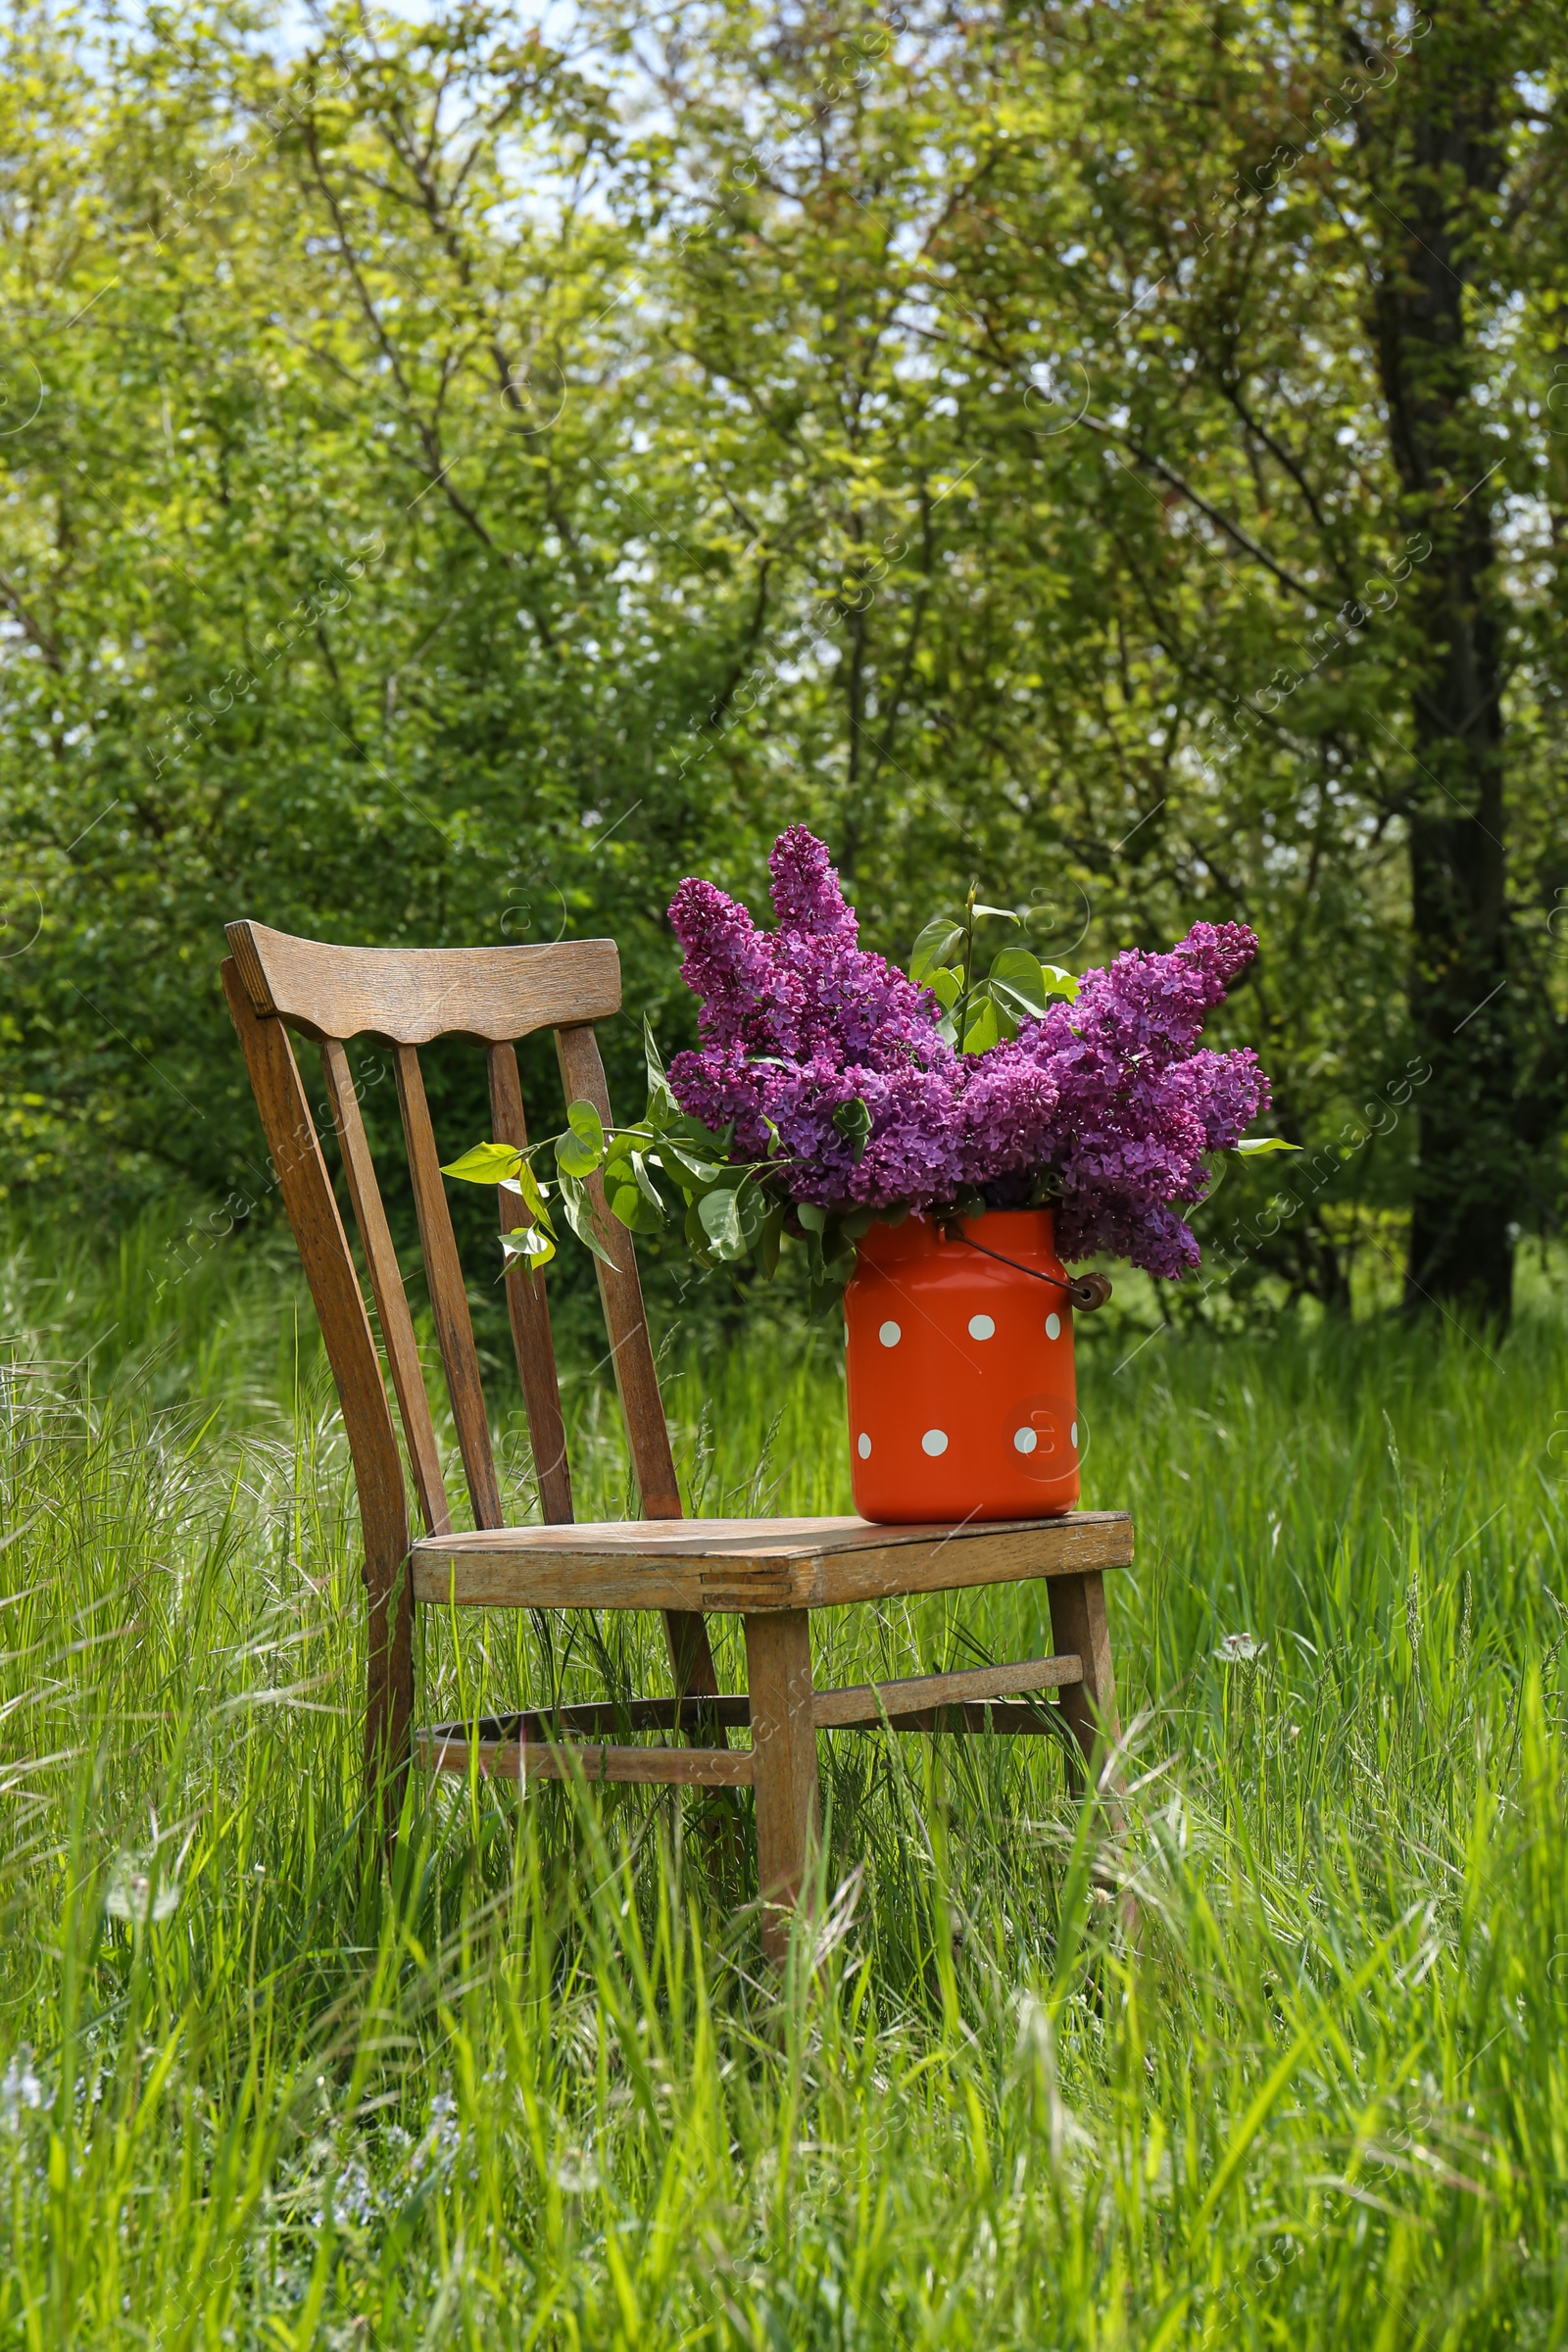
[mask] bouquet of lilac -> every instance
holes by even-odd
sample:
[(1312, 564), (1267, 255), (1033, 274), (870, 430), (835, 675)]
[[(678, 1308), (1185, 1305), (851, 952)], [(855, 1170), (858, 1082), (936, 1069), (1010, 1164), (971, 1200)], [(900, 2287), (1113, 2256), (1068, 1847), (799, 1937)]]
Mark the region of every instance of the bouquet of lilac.
[[(649, 1107), (637, 1125), (606, 1131), (590, 1104), (574, 1103), (554, 1150), (562, 1210), (582, 1239), (603, 1254), (586, 1183), (600, 1175), (610, 1210), (634, 1230), (651, 1230), (677, 1214), (700, 1261), (754, 1261), (771, 1275), (785, 1230), (806, 1242), (815, 1281), (844, 1281), (871, 1222), (914, 1213), (946, 1223), (992, 1208), (1054, 1205), (1057, 1249), (1069, 1260), (1107, 1250), (1155, 1275), (1176, 1278), (1199, 1261), (1199, 1244), (1180, 1211), (1204, 1197), (1210, 1153), (1287, 1149), (1274, 1139), (1241, 1140), (1269, 1100), (1269, 1083), (1250, 1049), (1221, 1054), (1199, 1048), (1203, 1021), (1257, 951), (1246, 925), (1198, 923), (1169, 954), (1127, 953), (1077, 980), (1012, 945), (977, 979), (973, 953), (978, 922), (1021, 917), (969, 901), (959, 918), (937, 916), (919, 937), (908, 978), (863, 948), (825, 847), (802, 826), (779, 835), (769, 858), (777, 929), (760, 931), (745, 907), (700, 878), (682, 882), (669, 908), (688, 985), (701, 1000), (699, 1049), (678, 1054), (665, 1074), (649, 1036)], [(517, 1188), (533, 1223), (504, 1238), (510, 1253), (541, 1264), (554, 1249), (548, 1193), (524, 1153), (485, 1144), (446, 1172)]]

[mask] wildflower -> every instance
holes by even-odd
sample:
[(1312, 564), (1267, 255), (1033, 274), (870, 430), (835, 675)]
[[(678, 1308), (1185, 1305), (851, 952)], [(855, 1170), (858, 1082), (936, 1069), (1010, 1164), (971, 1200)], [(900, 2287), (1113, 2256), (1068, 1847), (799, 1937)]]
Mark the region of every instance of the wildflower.
[(112, 1916), (134, 1924), (166, 1920), (178, 1906), (180, 1891), (178, 1884), (172, 1876), (157, 1876), (156, 1855), (145, 1857), (122, 1852), (115, 1857), (105, 1901), (106, 1911)]

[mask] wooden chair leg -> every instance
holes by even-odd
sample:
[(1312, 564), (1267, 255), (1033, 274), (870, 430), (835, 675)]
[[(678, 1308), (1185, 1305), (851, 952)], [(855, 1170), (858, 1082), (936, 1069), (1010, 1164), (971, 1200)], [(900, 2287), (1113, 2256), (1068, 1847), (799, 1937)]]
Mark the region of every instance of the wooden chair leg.
[[(1102, 1573), (1094, 1571), (1048, 1580), (1054, 1646), (1057, 1653), (1078, 1653), (1083, 1665), (1083, 1683), (1060, 1690), (1059, 1707), (1082, 1754), (1085, 1774), (1092, 1773), (1097, 1738), (1102, 1734), (1111, 1741), (1120, 1738)], [(1081, 1789), (1082, 1776), (1070, 1774)]]
[(788, 1947), (791, 1915), (804, 1886), (816, 1821), (817, 1771), (808, 1611), (793, 1610), (747, 1616), (744, 1620), (746, 1642), (764, 1954), (773, 1963), (782, 1962)]
[(408, 1559), (379, 1564), (368, 1559), (363, 1572), (368, 1591), (368, 1672), (365, 1761), (368, 1798), (372, 1819), (378, 1808), (383, 1838), (389, 1847), (397, 1831), (411, 1755), (414, 1709), (413, 1617), (412, 1577)]

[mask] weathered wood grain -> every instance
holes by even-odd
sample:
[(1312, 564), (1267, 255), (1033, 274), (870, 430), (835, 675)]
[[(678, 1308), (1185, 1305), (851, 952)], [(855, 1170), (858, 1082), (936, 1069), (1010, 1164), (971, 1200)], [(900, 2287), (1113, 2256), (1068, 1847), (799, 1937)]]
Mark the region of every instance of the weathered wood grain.
[[(615, 1382), (645, 1519), (680, 1518), (681, 1505), (630, 1232), (610, 1214), (599, 1175), (586, 1181), (597, 1226), (612, 1263), (595, 1262)], [(568, 1102), (579, 1099), (590, 1102), (608, 1128), (612, 1120), (608, 1086), (593, 1027), (575, 1025), (558, 1030), (557, 1045), (564, 1089)]]
[(467, 1740), (420, 1733), (415, 1742), (416, 1761), (424, 1769), (466, 1774), (474, 1758), (482, 1775), (516, 1780), (582, 1778), (590, 1786), (605, 1783), (742, 1788), (753, 1785), (754, 1756), (750, 1750), (707, 1747), (662, 1748), (571, 1741), (553, 1743), (514, 1740), (470, 1743)]
[(619, 1740), (628, 1732), (695, 1730), (708, 1721), (745, 1730), (750, 1724), (749, 1699), (744, 1693), (712, 1697), (639, 1696), (622, 1701), (569, 1701), (557, 1708), (528, 1708), (495, 1716), (425, 1727), (420, 1737), (477, 1738), (482, 1740), (550, 1740), (565, 1736)]
[(791, 1914), (805, 1886), (817, 1821), (817, 1761), (814, 1734), (808, 1616), (804, 1609), (745, 1618), (760, 1889), (762, 1899), (761, 1942), (768, 1959), (782, 1961), (788, 1946)]
[[(569, 1523), (573, 1516), (570, 1476), (544, 1273), (515, 1259), (506, 1273), (506, 1287), (510, 1323), (528, 1422), (543, 1519), (550, 1524)], [(494, 1140), (520, 1149), (526, 1146), (527, 1136), (515, 1052), (510, 1044), (491, 1046), (487, 1058)], [(533, 1222), (518, 1194), (498, 1187), (500, 1225), (505, 1233)]]
[(428, 1534), (449, 1532), (453, 1522), (410, 1308), (375, 1174), (345, 1048), (339, 1040), (324, 1039), (321, 1046), (322, 1064), (353, 1206), (368, 1265), (421, 1512)]
[(401, 1044), (394, 1049), (396, 1079), (431, 1305), (475, 1523), (481, 1528), (499, 1529), (503, 1515), (470, 1315), (416, 1051)]
[(1120, 1737), (1109, 1637), (1102, 1575), (1089, 1572), (1049, 1590), (1053, 1638), (1062, 1648), (1073, 1647), (1083, 1659), (1083, 1679), (1076, 1689), (1064, 1690), (1059, 1705), (1089, 1766), (1101, 1737), (1115, 1742)]
[(582, 1523), (569, 1529), (502, 1529), (424, 1540), (414, 1548), (416, 1597), (452, 1605), (696, 1609), (737, 1612), (819, 1607), (873, 1597), (1074, 1575), (1126, 1565), (1133, 1558), (1132, 1526), (1128, 1514), (1091, 1512), (1039, 1521), (951, 1529), (878, 1527), (858, 1519)]
[(1048, 1658), (956, 1672), (900, 1679), (813, 1693), (813, 1718), (816, 1729), (858, 1728), (919, 1712), (932, 1707), (1010, 1696), (1028, 1690), (1059, 1688), (1082, 1681), (1082, 1663), (1075, 1654), (1058, 1654)]
[[(596, 1174), (586, 1183), (594, 1216), (612, 1262), (594, 1261), (628, 1446), (646, 1520), (666, 1521), (681, 1518), (681, 1503), (630, 1232), (609, 1213), (601, 1178)], [(566, 1100), (590, 1102), (608, 1129), (612, 1116), (598, 1040), (591, 1025), (561, 1027), (557, 1033), (558, 1057)], [(678, 1690), (716, 1694), (717, 1681), (709, 1635), (700, 1615), (678, 1605), (665, 1607), (666, 1637)], [(722, 1743), (723, 1734), (715, 1730), (704, 1736)]]
[(468, 1035), (487, 1043), (508, 1043), (550, 1026), (610, 1018), (620, 1009), (619, 953), (612, 940), (589, 940), (485, 948), (395, 950), (341, 946), (294, 937), (243, 919), (226, 925), (226, 934), (249, 999), (259, 1013), (279, 1015), (313, 1038), (374, 1035), (414, 1047), (447, 1034)]
[(368, 1609), (368, 1675), (365, 1762), (368, 1797), (379, 1806), (387, 1835), (396, 1827), (409, 1753), (413, 1707), (412, 1596), (407, 1561), (409, 1537), (402, 1459), (359, 1282), (287, 1032), (280, 1021), (258, 1017), (234, 961), (228, 960), (221, 975), (284, 1203), (302, 1259), (343, 1409), (360, 1500)]

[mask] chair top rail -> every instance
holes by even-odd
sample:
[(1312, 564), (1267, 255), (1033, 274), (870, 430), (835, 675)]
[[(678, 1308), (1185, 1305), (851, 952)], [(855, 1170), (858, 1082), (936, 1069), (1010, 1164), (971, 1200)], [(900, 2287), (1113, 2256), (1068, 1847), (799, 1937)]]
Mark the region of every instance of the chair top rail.
[(621, 1006), (619, 959), (615, 942), (606, 939), (451, 949), (379, 949), (336, 945), (287, 935), (251, 920), (228, 923), (226, 933), (240, 977), (257, 1012), (278, 1016), (312, 1037), (343, 1040), (367, 1033), (414, 1047), (446, 1035), (468, 1036), (489, 1044), (511, 1042), (544, 1028), (573, 1026), (612, 1017)]

